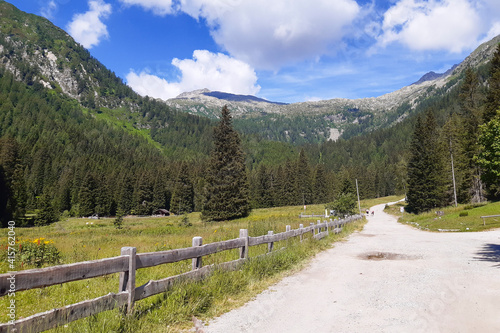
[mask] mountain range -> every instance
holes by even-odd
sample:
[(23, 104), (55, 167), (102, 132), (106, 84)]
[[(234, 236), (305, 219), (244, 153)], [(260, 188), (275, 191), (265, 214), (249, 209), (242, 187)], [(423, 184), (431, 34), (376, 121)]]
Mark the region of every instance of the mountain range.
[(338, 138), (335, 134), (369, 121), (370, 125), (365, 127), (360, 133), (390, 126), (403, 120), (419, 105), (428, 98), (445, 94), (460, 83), (466, 68), (470, 67), (477, 68), (486, 65), (491, 58), (500, 40), (500, 35), (482, 44), (462, 62), (454, 66), (444, 73), (429, 72), (421, 77), (417, 82), (393, 92), (377, 97), (357, 99), (349, 99), (339, 98), (317, 101), (294, 103), (290, 104), (271, 102), (251, 96), (237, 95), (211, 91), (204, 89), (183, 93), (175, 98), (164, 101), (168, 106), (176, 110), (216, 119), (221, 106), (227, 105), (236, 119), (247, 119), (247, 121), (258, 121), (264, 116), (268, 116), (271, 122), (275, 122), (277, 117), (284, 116), (290, 119), (297, 117), (314, 117), (327, 123), (316, 135), (323, 140)]

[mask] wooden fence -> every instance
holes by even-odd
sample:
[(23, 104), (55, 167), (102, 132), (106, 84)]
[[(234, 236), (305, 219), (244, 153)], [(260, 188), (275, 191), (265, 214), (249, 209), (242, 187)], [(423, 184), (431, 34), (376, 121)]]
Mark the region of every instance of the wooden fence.
[[(0, 274), (0, 297), (8, 295), (14, 288), (16, 292), (102, 276), (120, 272), (118, 293), (114, 293), (51, 310), (11, 322), (0, 324), (0, 332), (38, 332), (46, 330), (117, 307), (128, 313), (132, 311), (134, 302), (169, 290), (174, 285), (185, 280), (201, 280), (214, 269), (237, 270), (248, 258), (248, 247), (268, 243), (268, 254), (273, 252), (274, 243), (280, 241), (299, 236), (301, 241), (305, 233), (311, 233), (313, 238), (320, 239), (326, 236), (331, 232), (338, 233), (346, 223), (360, 219), (361, 215), (355, 215), (342, 220), (328, 221), (313, 223), (306, 227), (301, 224), (298, 229), (292, 229), (287, 224), (285, 232), (274, 234), (270, 230), (267, 235), (249, 238), (247, 229), (240, 229), (240, 238), (202, 245), (202, 237), (194, 237), (192, 241), (192, 247), (156, 252), (136, 253), (136, 247), (122, 247), (120, 256), (96, 260), (36, 269)], [(158, 280), (151, 280), (144, 285), (136, 287), (135, 282), (136, 269), (177, 262), (192, 259), (192, 271)], [(202, 266), (202, 257), (208, 255), (232, 249), (239, 249), (240, 259), (215, 265)]]

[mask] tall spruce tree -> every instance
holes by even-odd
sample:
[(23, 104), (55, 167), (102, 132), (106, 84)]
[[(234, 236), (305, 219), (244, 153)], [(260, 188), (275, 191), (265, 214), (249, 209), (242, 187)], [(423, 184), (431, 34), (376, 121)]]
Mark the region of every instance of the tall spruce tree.
[(408, 165), (408, 190), (407, 194), (408, 210), (412, 212), (417, 213), (428, 211), (433, 208), (441, 206), (445, 203), (446, 187), (446, 181), (443, 160), (443, 152), (438, 142), (438, 137), (437, 124), (432, 110), (428, 110), (424, 117), (418, 116), (410, 147), (410, 159)]
[(194, 208), (194, 190), (193, 185), (190, 179), (187, 166), (185, 163), (182, 163), (176, 181), (174, 188), (170, 205), (170, 210), (175, 214), (179, 215), (192, 212)]
[(299, 197), (299, 202), (304, 205), (312, 203), (313, 199), (312, 190), (312, 177), (311, 170), (308, 159), (305, 153), (304, 149), (301, 149), (297, 163), (297, 176), (296, 180), (297, 184), (297, 189)]
[(302, 198), (299, 194), (297, 184), (297, 170), (294, 164), (291, 160), (287, 160), (284, 167), (283, 172), (284, 178), (283, 176), (282, 191), (283, 201), (283, 205), (289, 206), (294, 205), (300, 205), (302, 202)]
[(500, 44), (499, 44), (493, 58), (490, 63), (491, 67), (490, 72), (490, 77), (488, 81), (489, 89), (486, 98), (486, 102), (485, 109), (483, 117), (485, 124), (496, 116), (497, 112), (500, 108)]
[[(445, 153), (446, 159), (446, 166), (447, 172), (450, 176), (448, 177), (450, 185), (449, 198), (449, 202), (454, 202), (454, 190), (456, 191), (457, 199), (457, 203), (466, 203), (471, 201), (471, 190), (473, 187), (473, 181), (474, 169), (471, 169), (471, 161), (466, 152), (467, 142), (468, 136), (464, 128), (464, 120), (457, 114), (452, 114), (443, 127), (441, 135), (441, 140), (446, 148), (448, 153)], [(453, 177), (455, 180), (455, 190), (452, 185)]]
[(222, 110), (220, 120), (213, 133), (214, 147), (210, 155), (210, 160), (207, 171), (205, 189), (205, 202), (203, 207), (201, 216), (203, 220), (214, 221), (228, 220), (246, 216), (250, 213), (249, 192), (245, 164), (245, 159), (238, 133), (232, 128), (232, 118), (226, 105)]
[(89, 216), (95, 214), (96, 202), (96, 193), (97, 185), (95, 179), (93, 175), (89, 173), (86, 176), (80, 188), (79, 197), (80, 206), (79, 209), (79, 216)]
[(483, 201), (483, 196), (482, 191), (483, 185), (481, 181), (481, 172), (473, 157), (479, 153), (479, 147), (477, 141), (479, 133), (479, 126), (481, 123), (480, 97), (478, 92), (479, 82), (477, 74), (470, 68), (466, 69), (464, 81), (460, 87), (459, 98), (463, 125), (461, 130), (458, 130), (457, 134), (462, 136), (461, 145), (462, 150), (468, 163), (468, 168), (466, 177), (469, 182), (468, 186), (471, 195), (472, 201), (477, 202)]
[(313, 193), (314, 203), (318, 204), (319, 203), (326, 203), (328, 200), (328, 186), (326, 176), (326, 172), (324, 164), (320, 163), (316, 167), (314, 174), (313, 189)]
[(267, 167), (263, 164), (261, 164), (258, 169), (256, 177), (254, 194), (255, 198), (255, 207), (260, 208), (265, 208), (273, 206), (272, 179), (272, 174), (268, 172)]
[(492, 199), (500, 199), (500, 115), (493, 118), (487, 123), (481, 126), (480, 131), (479, 142), (481, 146), (481, 151), (476, 158), (483, 171), (482, 177), (486, 184), (488, 191), (488, 196)]

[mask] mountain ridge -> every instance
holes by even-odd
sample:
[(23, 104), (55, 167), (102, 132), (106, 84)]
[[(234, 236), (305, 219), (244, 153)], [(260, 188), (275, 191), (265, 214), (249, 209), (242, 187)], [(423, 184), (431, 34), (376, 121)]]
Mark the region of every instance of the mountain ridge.
[[(484, 65), (491, 59), (496, 48), (500, 41), (500, 35), (479, 46), (459, 64), (455, 65), (443, 73), (428, 72), (416, 82), (392, 92), (380, 96), (356, 99), (338, 98), (308, 102), (301, 102), (286, 104), (273, 103), (265, 100), (251, 101), (242, 95), (238, 98), (225, 99), (223, 94), (207, 96), (208, 90), (201, 90), (182, 94), (183, 98), (174, 98), (163, 101), (171, 108), (180, 111), (217, 119), (220, 108), (226, 104), (235, 118), (235, 123), (242, 122), (246, 123), (251, 122), (260, 123), (267, 121), (274, 122), (286, 118), (291, 119), (307, 117), (316, 118), (316, 123), (323, 119), (328, 123), (319, 125), (317, 130), (312, 135), (311, 140), (316, 141), (330, 140), (332, 131), (352, 132), (352, 127), (364, 123), (365, 128), (360, 133), (394, 125), (405, 118), (421, 103), (434, 96), (445, 93), (460, 83), (464, 72), (469, 67), (478, 68)], [(307, 136), (307, 129), (289, 129), (297, 131), (295, 138)], [(249, 126), (242, 124), (242, 129)]]

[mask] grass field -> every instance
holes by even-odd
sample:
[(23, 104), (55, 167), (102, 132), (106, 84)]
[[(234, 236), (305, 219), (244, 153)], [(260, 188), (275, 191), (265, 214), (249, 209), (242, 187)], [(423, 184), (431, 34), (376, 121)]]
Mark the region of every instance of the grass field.
[[(448, 207), (436, 209), (430, 212), (423, 213), (418, 215), (400, 212), (400, 207), (405, 207), (406, 203), (402, 202), (385, 208), (385, 211), (394, 215), (399, 216), (399, 222), (411, 225), (421, 230), (434, 231), (458, 231), (463, 232), (482, 231), (496, 228), (500, 228), (500, 217), (492, 218), (487, 218), (484, 226), (481, 216), (500, 215), (500, 202), (488, 203), (477, 205), (460, 205), (457, 207)], [(443, 212), (443, 216), (438, 216), (437, 211)]]
[[(135, 246), (139, 253), (189, 247), (194, 236), (201, 236), (205, 244), (239, 237), (239, 229), (249, 229), (249, 236), (261, 236), (272, 230), (276, 233), (285, 231), (287, 224), (297, 229), (300, 223), (306, 226), (318, 219), (299, 219), (299, 213), (303, 212), (302, 206), (254, 210), (247, 218), (226, 222), (206, 223), (201, 221), (198, 213), (188, 214), (190, 226), (183, 223), (181, 216), (163, 217), (125, 217), (122, 229), (116, 229), (113, 223), (114, 219), (92, 219), (74, 218), (41, 227), (15, 229), (17, 240), (35, 247), (46, 244), (60, 252), (60, 262), (64, 264), (111, 257), (120, 255), (121, 246)], [(353, 231), (361, 228), (365, 220), (348, 225), (340, 235), (332, 235), (321, 241), (312, 241), (309, 236), (302, 244), (296, 239), (275, 243), (275, 249), (286, 247), (286, 251), (261, 259), (250, 260), (239, 272), (217, 272), (201, 283), (191, 283), (177, 287), (167, 293), (148, 298), (136, 303), (134, 316), (124, 319), (116, 309), (71, 323), (53, 331), (60, 332), (138, 332), (175, 331), (190, 326), (192, 315), (203, 318), (218, 315), (245, 302), (286, 274), (300, 267), (310, 258)], [(118, 273), (106, 276), (16, 293), (16, 316), (20, 318), (51, 309), (116, 292), (118, 288)], [(137, 287), (153, 280), (182, 273), (191, 270), (191, 260), (138, 270), (136, 280)], [(203, 257), (203, 265), (238, 259), (238, 249)], [(265, 253), (268, 247), (264, 245), (250, 247), (250, 258)], [(2, 322), (6, 322), (8, 297), (1, 297), (0, 304)], [(307, 213), (324, 213), (324, 205), (307, 206)], [(2, 249), (0, 268), (2, 273), (9, 271), (5, 253)], [(17, 270), (35, 268), (31, 265), (23, 264), (17, 260)], [(4, 240), (8, 239), (6, 230)]]

